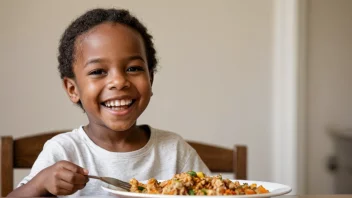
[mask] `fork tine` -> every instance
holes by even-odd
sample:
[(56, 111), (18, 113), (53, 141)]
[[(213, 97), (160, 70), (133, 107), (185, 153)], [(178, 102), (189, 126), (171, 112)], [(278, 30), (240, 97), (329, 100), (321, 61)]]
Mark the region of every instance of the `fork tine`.
[(99, 179), (100, 180), (111, 185), (121, 188), (125, 190), (130, 191), (131, 185), (128, 183), (115, 178), (107, 177), (100, 177), (96, 176), (88, 175), (89, 178)]
[(129, 191), (131, 186), (130, 185), (114, 182), (108, 181), (106, 180), (102, 180), (109, 184), (123, 189)]
[(108, 183), (109, 183), (116, 186), (121, 187), (128, 188), (128, 191), (131, 187), (131, 185), (129, 183), (119, 180), (115, 178), (107, 177), (102, 177), (102, 179)]
[(107, 177), (102, 177), (103, 179), (108, 180), (112, 182), (117, 183), (122, 185), (126, 185), (130, 186), (130, 184), (121, 180), (115, 178)]
[(116, 183), (110, 182), (106, 182), (108, 183), (119, 187), (124, 187), (130, 189), (131, 185)]
[[(123, 186), (118, 186), (118, 187), (123, 189), (127, 191), (130, 191), (130, 188)], [(115, 186), (115, 185), (114, 184), (114, 186)]]
[(126, 187), (130, 187), (132, 186), (128, 183), (118, 181), (115, 183), (118, 183), (119, 185), (128, 186)]
[[(125, 187), (129, 189), (131, 188), (131, 185), (125, 185), (125, 184), (117, 184), (117, 186)], [(115, 184), (116, 185), (116, 184)]]

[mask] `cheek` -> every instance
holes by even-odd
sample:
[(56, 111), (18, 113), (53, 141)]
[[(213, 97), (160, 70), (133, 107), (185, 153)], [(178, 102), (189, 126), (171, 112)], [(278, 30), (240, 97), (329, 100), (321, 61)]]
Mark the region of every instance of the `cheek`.
[(138, 84), (138, 88), (141, 95), (143, 95), (143, 97), (150, 97), (151, 95), (151, 84), (149, 78), (146, 78)]
[(98, 83), (84, 82), (86, 83), (82, 83), (81, 95), (81, 99), (82, 99), (84, 103), (87, 103), (87, 101), (95, 101), (95, 99), (98, 95), (100, 91), (99, 92), (100, 87)]
[(95, 83), (87, 83), (86, 89), (85, 90), (91, 95), (92, 95), (97, 92), (97, 91), (99, 88), (99, 84)]

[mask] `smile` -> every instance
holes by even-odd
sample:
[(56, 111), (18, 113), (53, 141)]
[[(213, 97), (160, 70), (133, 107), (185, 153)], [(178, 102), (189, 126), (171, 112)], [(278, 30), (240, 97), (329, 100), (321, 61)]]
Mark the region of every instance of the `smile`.
[(119, 100), (113, 100), (107, 101), (101, 104), (104, 106), (110, 109), (115, 110), (119, 110), (128, 109), (135, 101), (136, 100), (128, 99), (123, 99)]

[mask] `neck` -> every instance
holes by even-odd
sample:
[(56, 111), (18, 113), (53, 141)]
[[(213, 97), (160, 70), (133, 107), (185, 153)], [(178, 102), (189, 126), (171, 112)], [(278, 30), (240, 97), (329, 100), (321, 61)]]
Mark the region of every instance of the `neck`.
[(109, 151), (114, 152), (127, 152), (137, 150), (143, 147), (148, 141), (149, 137), (147, 132), (140, 127), (135, 124), (126, 131), (114, 131), (104, 126), (93, 124), (88, 124), (84, 129), (89, 138), (96, 144), (101, 147)]

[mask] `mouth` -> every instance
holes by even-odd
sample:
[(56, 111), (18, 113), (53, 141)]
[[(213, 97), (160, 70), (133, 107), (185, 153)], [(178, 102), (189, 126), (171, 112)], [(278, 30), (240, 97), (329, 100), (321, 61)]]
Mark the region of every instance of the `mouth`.
[(136, 100), (134, 99), (123, 99), (119, 100), (111, 100), (103, 102), (100, 104), (107, 108), (113, 110), (117, 111), (122, 110), (126, 110), (134, 104)]

